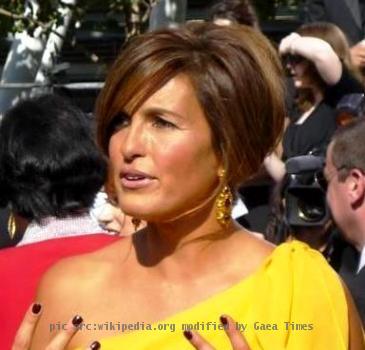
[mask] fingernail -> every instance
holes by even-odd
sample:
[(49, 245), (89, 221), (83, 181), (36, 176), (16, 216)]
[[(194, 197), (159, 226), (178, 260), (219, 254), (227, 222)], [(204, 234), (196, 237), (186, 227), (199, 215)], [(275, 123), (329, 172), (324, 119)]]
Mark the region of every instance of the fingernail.
[(81, 316), (77, 315), (72, 319), (72, 324), (76, 327), (80, 325), (83, 321), (83, 318)]
[(226, 326), (228, 324), (228, 320), (227, 317), (223, 316), (220, 316), (220, 320), (222, 324)]
[(32, 307), (32, 313), (35, 315), (39, 314), (39, 313), (41, 309), (41, 304), (37, 303), (34, 303)]
[(185, 330), (183, 333), (186, 339), (188, 339), (190, 341), (193, 337), (193, 335), (191, 331), (189, 331)]
[(97, 350), (101, 348), (101, 344), (97, 341), (95, 341), (90, 345), (90, 349), (93, 350)]

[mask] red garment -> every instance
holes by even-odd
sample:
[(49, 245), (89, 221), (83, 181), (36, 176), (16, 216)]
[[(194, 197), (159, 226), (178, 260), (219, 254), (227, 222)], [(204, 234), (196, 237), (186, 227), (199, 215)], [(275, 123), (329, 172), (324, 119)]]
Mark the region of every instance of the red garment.
[(22, 320), (27, 309), (34, 300), (37, 286), (43, 273), (52, 265), (63, 258), (93, 251), (112, 243), (121, 237), (104, 234), (94, 234), (53, 239), (22, 246), (9, 248), (0, 250), (0, 344), (0, 348), (6, 350), (10, 349), (14, 339), (17, 330)]

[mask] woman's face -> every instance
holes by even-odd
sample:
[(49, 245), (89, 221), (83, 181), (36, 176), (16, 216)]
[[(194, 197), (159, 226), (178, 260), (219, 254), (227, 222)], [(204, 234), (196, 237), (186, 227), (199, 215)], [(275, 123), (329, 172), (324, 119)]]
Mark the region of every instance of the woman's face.
[(295, 87), (298, 88), (311, 88), (313, 85), (309, 75), (307, 72), (309, 67), (309, 62), (304, 59), (297, 62), (292, 62), (288, 63), (288, 68), (293, 78)]
[(181, 74), (170, 80), (159, 90), (146, 100), (140, 108), (131, 116), (122, 113), (116, 129), (109, 142), (109, 154), (112, 166), (114, 184), (119, 204), (124, 213), (150, 221), (168, 221), (201, 203), (211, 195), (213, 190), (218, 186), (219, 161), (212, 144), (212, 135), (209, 125), (197, 99), (192, 85), (186, 75)]

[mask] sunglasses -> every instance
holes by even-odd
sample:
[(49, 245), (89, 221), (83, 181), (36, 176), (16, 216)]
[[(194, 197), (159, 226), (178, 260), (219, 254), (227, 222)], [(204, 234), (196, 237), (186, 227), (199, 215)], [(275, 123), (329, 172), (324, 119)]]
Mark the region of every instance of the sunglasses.
[(287, 54), (282, 57), (282, 58), (285, 65), (292, 65), (290, 66), (296, 65), (304, 61), (304, 57), (297, 55)]

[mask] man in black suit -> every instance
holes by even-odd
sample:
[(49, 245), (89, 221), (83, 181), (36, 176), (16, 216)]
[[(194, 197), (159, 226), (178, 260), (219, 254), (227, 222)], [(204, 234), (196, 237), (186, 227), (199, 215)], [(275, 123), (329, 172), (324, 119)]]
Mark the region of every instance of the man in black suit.
[(361, 68), (365, 68), (365, 42), (361, 41), (365, 39), (365, 0), (306, 0), (303, 7), (303, 17), (305, 22), (310, 22), (321, 21), (334, 23), (345, 33), (350, 43), (352, 60), (355, 65)]
[(332, 213), (333, 218), (340, 230), (343, 236), (351, 245), (346, 249), (342, 257), (342, 264), (339, 272), (351, 292), (361, 317), (365, 326), (365, 136), (365, 118), (360, 118), (349, 125), (338, 130), (335, 134), (327, 150), (326, 163), (324, 170), (324, 174), (327, 181), (327, 200)]

